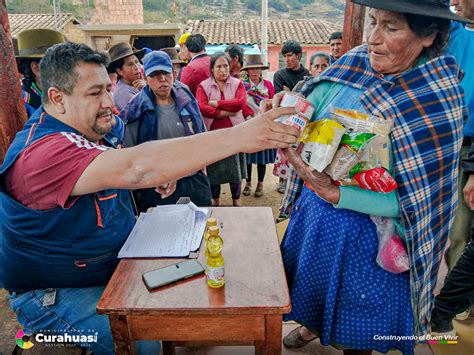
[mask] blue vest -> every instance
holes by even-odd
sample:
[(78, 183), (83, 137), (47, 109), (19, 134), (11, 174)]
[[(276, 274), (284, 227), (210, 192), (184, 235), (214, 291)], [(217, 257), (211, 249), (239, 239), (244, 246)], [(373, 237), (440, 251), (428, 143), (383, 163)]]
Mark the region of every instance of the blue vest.
[[(18, 202), (5, 191), (3, 175), (15, 162), (21, 152), (32, 143), (45, 136), (59, 132), (72, 132), (80, 135), (79, 132), (47, 114), (40, 108), (35, 112), (22, 131), (18, 132), (7, 153), (3, 164), (0, 169), (0, 286), (12, 291), (23, 292), (29, 290), (48, 288), (81, 287), (104, 285), (108, 282), (117, 264), (117, 254), (132, 229), (135, 222), (129, 190), (106, 190), (82, 196), (67, 210), (59, 207), (43, 211), (31, 209)], [(115, 128), (103, 138), (107, 145), (115, 147), (120, 141)]]

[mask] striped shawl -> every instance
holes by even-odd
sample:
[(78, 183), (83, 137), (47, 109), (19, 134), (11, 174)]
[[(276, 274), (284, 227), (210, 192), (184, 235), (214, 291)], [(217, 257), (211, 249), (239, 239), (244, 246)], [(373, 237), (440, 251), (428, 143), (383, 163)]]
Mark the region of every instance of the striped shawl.
[(463, 118), (467, 113), (464, 103), (462, 90), (459, 85), (460, 72), (453, 57), (446, 56), (438, 57), (422, 65), (395, 76), (383, 76), (372, 69), (367, 56), (367, 46), (363, 45), (349, 52), (320, 76), (307, 82), (301, 92), (307, 96), (320, 81), (328, 80), (357, 88), (363, 90), (362, 102), (367, 111), (385, 119), (394, 121), (391, 137), (394, 161), (394, 174), (397, 182), (402, 223), (404, 227), (410, 261), (410, 282), (412, 306), (415, 323), (415, 334), (422, 335), (427, 333), (438, 270), (457, 206), (457, 176), (459, 153), (462, 142), (462, 130)]

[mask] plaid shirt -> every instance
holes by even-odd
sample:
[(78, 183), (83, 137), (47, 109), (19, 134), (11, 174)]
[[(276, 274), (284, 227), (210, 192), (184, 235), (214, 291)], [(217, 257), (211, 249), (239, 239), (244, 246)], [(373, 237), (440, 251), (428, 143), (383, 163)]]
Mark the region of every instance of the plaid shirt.
[[(415, 334), (422, 335), (427, 333), (433, 300), (433, 291), (436, 284), (438, 270), (457, 206), (457, 174), (460, 148), (462, 143), (462, 132), (463, 118), (467, 118), (467, 110), (464, 105), (463, 94), (459, 84), (460, 72), (453, 57), (447, 56), (438, 57), (417, 67), (395, 76), (383, 76), (372, 69), (367, 56), (367, 46), (363, 45), (350, 51), (322, 75), (307, 82), (301, 91), (307, 97), (319, 82), (327, 80), (351, 86), (363, 90), (362, 102), (367, 112), (394, 121), (391, 137), (394, 161), (394, 174), (397, 182), (402, 222), (405, 231), (408, 253), (410, 260), (410, 284), (413, 312), (415, 323)], [(300, 195), (303, 181), (292, 170), (282, 206), (285, 210)]]

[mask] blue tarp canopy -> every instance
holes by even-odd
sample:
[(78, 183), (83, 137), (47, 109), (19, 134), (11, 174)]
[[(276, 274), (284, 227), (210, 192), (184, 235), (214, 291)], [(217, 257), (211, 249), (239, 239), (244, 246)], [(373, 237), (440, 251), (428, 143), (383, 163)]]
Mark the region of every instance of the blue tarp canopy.
[[(259, 45), (254, 44), (252, 45), (239, 45), (244, 51), (244, 55), (257, 54), (261, 54), (261, 52), (258, 46)], [(227, 44), (221, 44), (219, 45), (206, 45), (206, 50), (207, 54), (212, 55), (213, 53), (221, 51), (224, 52), (226, 47), (229, 45)]]

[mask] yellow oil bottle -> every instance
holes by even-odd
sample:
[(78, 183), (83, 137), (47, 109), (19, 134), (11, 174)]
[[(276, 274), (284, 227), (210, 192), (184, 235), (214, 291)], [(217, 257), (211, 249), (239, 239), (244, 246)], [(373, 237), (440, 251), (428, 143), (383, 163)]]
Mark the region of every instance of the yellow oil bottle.
[(204, 239), (207, 241), (209, 237), (209, 228), (213, 226), (217, 226), (217, 219), (215, 218), (209, 218), (207, 219), (206, 228), (204, 232)]
[(215, 226), (217, 226), (217, 219), (215, 218), (209, 218), (207, 219), (206, 228), (204, 233), (205, 245), (205, 253), (206, 257), (208, 257), (207, 244), (207, 242), (209, 238), (209, 228)]
[(219, 288), (224, 286), (225, 282), (224, 259), (222, 255), (223, 241), (220, 235), (219, 227), (215, 226), (211, 226), (209, 229), (209, 237), (207, 241), (206, 256), (207, 254), (207, 282), (210, 287), (215, 288)]

